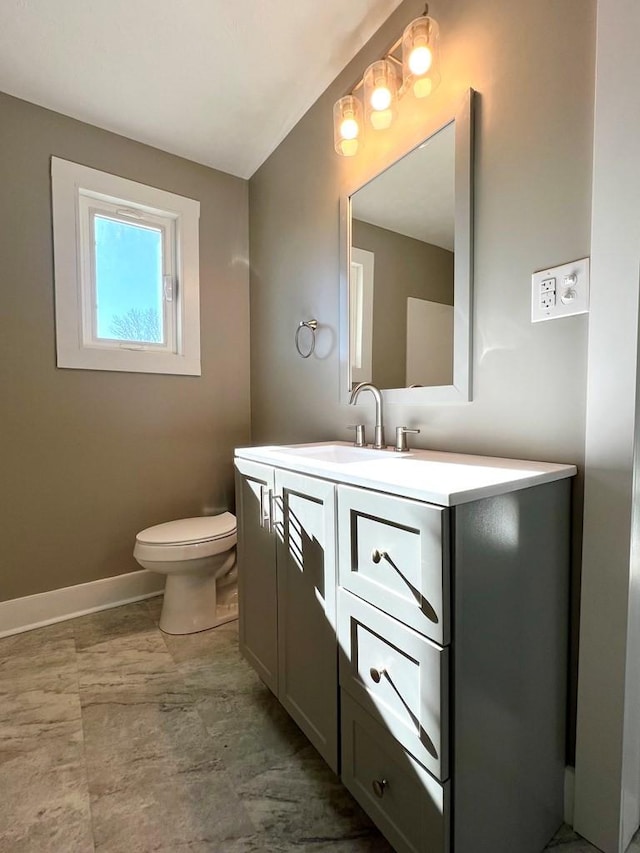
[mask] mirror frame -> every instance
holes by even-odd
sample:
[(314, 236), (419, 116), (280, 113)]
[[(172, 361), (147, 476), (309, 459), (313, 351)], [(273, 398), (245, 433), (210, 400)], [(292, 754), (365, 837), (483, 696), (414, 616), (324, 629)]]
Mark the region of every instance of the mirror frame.
[[(472, 317), (473, 295), (473, 215), (474, 89), (469, 89), (458, 109), (443, 120), (442, 115), (431, 119), (426, 128), (427, 132), (421, 144), (453, 121), (455, 122), (455, 177), (454, 198), (455, 220), (454, 251), (454, 329), (453, 385), (410, 388), (382, 389), (384, 402), (411, 405), (464, 402), (472, 401)], [(351, 264), (351, 197), (360, 189), (419, 146), (415, 145), (387, 164), (340, 198), (340, 401), (348, 403), (351, 391), (351, 381), (349, 347), (349, 280)]]

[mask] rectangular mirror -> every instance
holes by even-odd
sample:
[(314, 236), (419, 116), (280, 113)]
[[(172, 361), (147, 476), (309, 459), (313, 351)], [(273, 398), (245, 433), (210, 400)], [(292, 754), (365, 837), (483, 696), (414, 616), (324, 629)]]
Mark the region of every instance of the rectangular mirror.
[(469, 91), (457, 112), (432, 130), (422, 143), (341, 200), (341, 398), (346, 401), (354, 384), (366, 380), (383, 389), (386, 402), (412, 404), (471, 400), (471, 378), (473, 90)]

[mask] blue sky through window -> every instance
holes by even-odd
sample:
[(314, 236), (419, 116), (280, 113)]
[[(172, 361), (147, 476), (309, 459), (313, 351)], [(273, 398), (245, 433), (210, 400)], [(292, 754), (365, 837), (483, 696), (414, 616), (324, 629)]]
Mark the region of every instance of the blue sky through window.
[(165, 335), (162, 326), (162, 230), (124, 222), (97, 215), (94, 219), (97, 337), (104, 339), (121, 339), (145, 342), (162, 341)]

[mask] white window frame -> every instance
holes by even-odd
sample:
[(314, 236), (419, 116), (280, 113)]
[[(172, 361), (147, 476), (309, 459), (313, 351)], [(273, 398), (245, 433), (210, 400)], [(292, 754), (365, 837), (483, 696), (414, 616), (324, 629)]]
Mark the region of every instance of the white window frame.
[[(199, 202), (52, 156), (51, 160), (57, 357), (57, 367), (101, 370), (193, 375), (201, 375), (199, 305)], [(145, 343), (97, 338), (93, 224), (96, 214), (129, 223), (160, 229), (163, 233), (163, 312), (167, 334), (161, 343)]]

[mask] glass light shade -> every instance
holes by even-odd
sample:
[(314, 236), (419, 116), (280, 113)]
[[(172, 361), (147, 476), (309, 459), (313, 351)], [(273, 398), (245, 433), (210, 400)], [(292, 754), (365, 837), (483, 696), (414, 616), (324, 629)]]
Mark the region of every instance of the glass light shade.
[(352, 95), (348, 95), (339, 99), (334, 105), (333, 111), (334, 129), (334, 146), (337, 153), (343, 156), (352, 156), (356, 154), (361, 144), (362, 130), (362, 107), (360, 101)]
[(395, 117), (398, 85), (398, 77), (394, 63), (386, 58), (372, 63), (366, 70), (364, 76), (364, 89), (365, 117), (374, 129), (384, 129), (389, 127)]
[(420, 98), (429, 96), (440, 82), (439, 61), (439, 26), (433, 18), (425, 15), (415, 19), (405, 28), (402, 39), (403, 79), (405, 87), (411, 88), (416, 97)]

